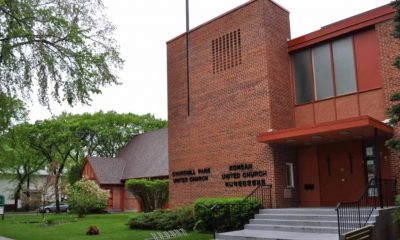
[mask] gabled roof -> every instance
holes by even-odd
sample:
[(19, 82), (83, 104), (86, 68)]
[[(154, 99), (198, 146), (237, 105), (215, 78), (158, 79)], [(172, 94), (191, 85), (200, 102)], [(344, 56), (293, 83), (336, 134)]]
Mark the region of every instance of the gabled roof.
[(90, 157), (87, 157), (86, 165), (89, 163), (95, 173), (97, 180), (100, 184), (121, 184), (122, 180), (135, 178), (160, 177), (168, 176), (168, 130), (165, 128), (135, 136), (121, 151), (116, 158)]
[(126, 179), (150, 177), (159, 177), (168, 176), (168, 129), (164, 128), (151, 132), (142, 134), (134, 137), (118, 155), (118, 157), (126, 160), (126, 165), (121, 179)]
[(89, 157), (91, 156), (87, 157), (87, 161), (90, 165), (95, 173), (99, 184), (120, 184), (121, 182), (121, 178), (126, 162), (124, 159), (118, 158), (113, 158), (93, 157)]

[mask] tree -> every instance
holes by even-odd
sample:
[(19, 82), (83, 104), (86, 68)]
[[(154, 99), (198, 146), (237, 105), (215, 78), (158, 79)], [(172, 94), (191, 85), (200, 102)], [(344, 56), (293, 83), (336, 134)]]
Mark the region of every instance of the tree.
[(93, 114), (89, 114), (75, 115), (81, 136), (85, 154), (92, 156), (115, 157), (119, 151), (123, 148), (132, 137), (141, 133), (150, 131), (166, 127), (167, 123), (165, 120), (157, 119), (152, 114), (138, 115), (130, 113), (124, 114), (119, 114), (113, 111), (107, 112), (101, 111)]
[(72, 183), (79, 179), (83, 159), (87, 156), (115, 157), (122, 148), (136, 135), (157, 129), (166, 127), (167, 122), (165, 120), (157, 119), (152, 114), (138, 115), (130, 113), (124, 114), (120, 114), (112, 111), (108, 112), (99, 112), (91, 114), (87, 113), (79, 115), (64, 114), (63, 117), (66, 121), (72, 122), (75, 127), (81, 143), (71, 153), (71, 158), (73, 159), (68, 166), (69, 171), (68, 176), (70, 183)]
[(0, 138), (0, 172), (9, 175), (12, 181), (16, 181), (17, 185), (14, 191), (14, 196), (15, 206), (17, 206), (18, 201), (21, 197), (21, 191), (23, 186), (26, 182), (27, 196), (25, 196), (29, 199), (30, 180), (37, 172), (45, 166), (46, 159), (30, 148), (28, 144), (27, 133), (30, 124), (21, 124), (15, 126)]
[(61, 177), (64, 172), (68, 162), (74, 149), (77, 149), (79, 144), (79, 137), (76, 131), (76, 127), (72, 122), (67, 121), (61, 116), (59, 117), (54, 117), (51, 119), (40, 121), (36, 121), (31, 127), (27, 135), (29, 139), (29, 146), (38, 152), (41, 156), (45, 158), (52, 172), (50, 174), (54, 175), (54, 192), (56, 204), (56, 212), (58, 213), (60, 209), (59, 207), (60, 203), (60, 192), (59, 186)]
[(25, 107), (23, 102), (15, 98), (7, 96), (6, 94), (0, 92), (0, 134), (4, 134), (7, 129), (13, 125), (19, 122), (23, 122), (27, 117), (27, 111)]
[(77, 115), (65, 113), (50, 119), (35, 122), (31, 127), (27, 135), (29, 140), (29, 146), (33, 148), (47, 160), (47, 164), (52, 166), (53, 174), (55, 178), (54, 187), (57, 209), (57, 213), (59, 209), (59, 185), (61, 176), (69, 170), (68, 177), (72, 184), (80, 174), (83, 158), (89, 155), (93, 156), (114, 157), (119, 150), (135, 135), (141, 132), (159, 128), (166, 126), (166, 121), (158, 119), (149, 114), (140, 116), (133, 114), (118, 114), (114, 112), (98, 113)]
[(125, 184), (125, 188), (131, 192), (136, 197), (141, 200), (143, 211), (148, 212), (161, 208), (168, 202), (169, 192), (169, 180), (161, 180), (155, 179), (157, 180), (139, 179), (129, 179)]
[(102, 190), (94, 181), (83, 179), (74, 184), (67, 188), (68, 199), (67, 201), (72, 211), (77, 212), (79, 217), (83, 217), (85, 213), (86, 214), (95, 211), (99, 211), (104, 210), (107, 205), (108, 197), (108, 193), (106, 190)]
[(38, 99), (41, 104), (48, 106), (50, 97), (59, 102), (66, 100), (71, 105), (77, 102), (88, 103), (92, 93), (99, 94), (101, 86), (118, 83), (115, 71), (122, 67), (123, 61), (120, 57), (116, 41), (111, 37), (115, 28), (108, 20), (104, 13), (104, 6), (101, 0), (0, 0), (0, 93), (5, 93), (9, 96), (16, 94), (23, 96), (29, 96), (32, 92), (32, 87), (37, 86)]
[[(400, 92), (397, 92), (390, 97), (390, 101), (393, 103), (387, 111), (387, 114), (390, 119), (391, 125), (399, 127), (400, 119)], [(391, 5), (396, 9), (396, 14), (394, 20), (394, 26), (393, 37), (400, 40), (400, 0), (394, 0)], [(388, 140), (387, 143), (388, 147), (398, 152), (400, 151), (400, 139), (397, 135)], [(393, 214), (393, 221), (399, 223), (400, 223), (400, 210), (396, 209)], [(399, 69), (400, 69), (400, 56), (397, 56), (393, 65)], [(400, 206), (400, 195), (395, 196), (395, 204)]]

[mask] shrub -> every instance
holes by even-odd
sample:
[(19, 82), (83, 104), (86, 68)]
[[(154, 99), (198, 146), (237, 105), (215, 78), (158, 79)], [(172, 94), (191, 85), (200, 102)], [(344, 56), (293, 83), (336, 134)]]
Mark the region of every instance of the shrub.
[(130, 191), (135, 197), (139, 198), (142, 202), (143, 211), (148, 212), (152, 211), (156, 209), (161, 208), (166, 204), (168, 200), (169, 190), (169, 180), (159, 180), (137, 179), (132, 179), (127, 181), (125, 185), (126, 189)]
[(195, 223), (195, 219), (193, 209), (190, 207), (184, 206), (186, 207), (182, 207), (172, 210), (154, 210), (156, 211), (141, 214), (131, 219), (129, 223), (130, 228), (135, 229), (167, 230), (178, 229), (182, 228), (186, 230), (193, 230), (194, 225)]
[(46, 222), (47, 225), (54, 225), (55, 224), (55, 220), (53, 219), (47, 219)]
[(67, 201), (71, 210), (78, 213), (78, 216), (81, 217), (85, 214), (93, 212), (100, 212), (105, 209), (107, 205), (108, 197), (108, 193), (106, 190), (102, 190), (94, 181), (83, 179), (73, 184), (67, 188), (68, 199)]
[(240, 229), (242, 228), (244, 224), (248, 222), (260, 208), (260, 204), (255, 200), (243, 200), (243, 198), (209, 198), (207, 199), (199, 199), (195, 201), (194, 207), (196, 219), (196, 223), (195, 230), (203, 232), (222, 231), (228, 231)]
[(96, 226), (93, 225), (89, 227), (86, 232), (86, 235), (96, 235), (100, 234), (99, 228)]
[[(394, 224), (395, 223), (400, 224), (400, 208), (396, 208), (398, 209), (395, 209), (392, 216)], [(396, 206), (400, 206), (400, 195), (396, 195), (395, 200), (395, 204)]]

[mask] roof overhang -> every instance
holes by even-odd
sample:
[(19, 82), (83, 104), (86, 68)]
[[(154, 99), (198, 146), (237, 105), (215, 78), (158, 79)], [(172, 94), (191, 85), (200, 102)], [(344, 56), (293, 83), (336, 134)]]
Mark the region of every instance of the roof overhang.
[(394, 131), (392, 127), (383, 123), (380, 121), (368, 116), (361, 116), (358, 117), (323, 123), (312, 126), (304, 127), (300, 127), (274, 131), (260, 133), (257, 137), (257, 142), (272, 144), (297, 145), (306, 145), (328, 143), (353, 140), (358, 139), (373, 139), (376, 128), (379, 137), (389, 138), (393, 135)]
[(389, 4), (360, 14), (323, 27), (319, 30), (299, 37), (288, 41), (288, 51), (291, 52), (317, 44), (327, 40), (353, 32), (362, 29), (370, 27), (378, 23), (393, 19), (395, 13), (395, 9)]

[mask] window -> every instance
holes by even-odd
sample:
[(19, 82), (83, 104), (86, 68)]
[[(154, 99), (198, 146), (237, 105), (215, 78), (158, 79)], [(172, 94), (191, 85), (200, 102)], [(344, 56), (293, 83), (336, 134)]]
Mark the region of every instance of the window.
[(312, 102), (311, 81), (311, 73), (310, 60), (309, 51), (307, 50), (293, 54), (293, 58), (294, 76), (295, 83), (296, 103), (298, 104)]
[(336, 92), (338, 96), (354, 92), (356, 91), (355, 67), (352, 41), (352, 37), (347, 37), (335, 41), (332, 43), (333, 55), (335, 70)]
[(333, 91), (332, 70), (330, 48), (330, 44), (325, 44), (320, 46), (319, 46), (312, 49), (312, 54), (313, 70), (314, 76), (315, 96), (316, 100), (320, 100), (334, 96)]
[(294, 75), (295, 95), (296, 104), (302, 104), (311, 102), (313, 100), (320, 100), (352, 93), (357, 91), (354, 54), (353, 45), (353, 36), (349, 36), (308, 49), (297, 52), (292, 55)]
[(293, 163), (286, 163), (286, 184), (288, 188), (294, 188), (294, 178), (293, 167)]

